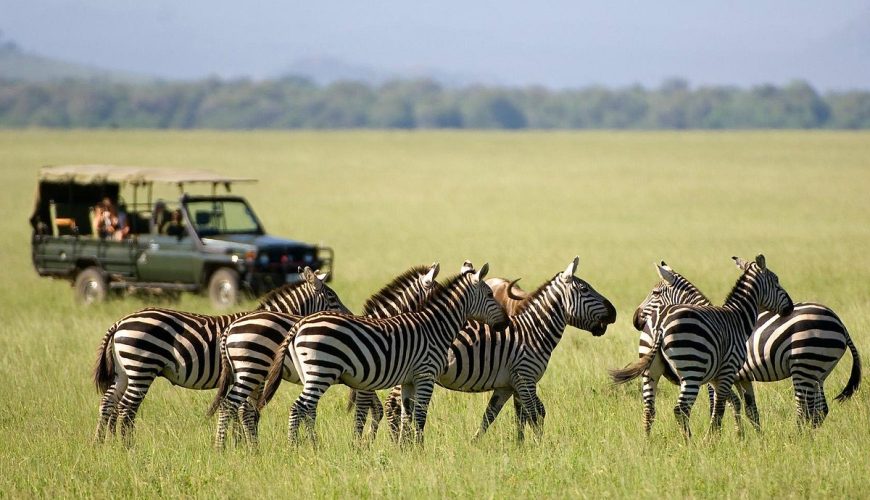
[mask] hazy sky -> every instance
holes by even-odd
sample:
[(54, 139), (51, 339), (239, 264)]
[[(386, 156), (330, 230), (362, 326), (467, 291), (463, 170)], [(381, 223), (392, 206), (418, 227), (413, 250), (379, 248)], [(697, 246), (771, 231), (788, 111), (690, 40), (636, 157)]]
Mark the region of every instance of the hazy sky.
[(738, 84), (781, 83), (801, 77), (821, 89), (870, 88), (870, 1), (847, 0), (827, 1), (726, 1), (585, 2), (561, 0), (547, 2), (448, 0), (434, 2), (388, 1), (283, 1), (219, 2), (215, 0), (0, 0), (0, 30), (28, 51), (79, 63), (169, 78), (199, 78), (207, 75), (264, 77), (280, 75), (297, 60), (327, 56), (386, 72), (435, 71), (510, 85), (537, 83), (555, 87), (575, 87), (598, 83), (608, 85), (656, 85), (669, 76), (684, 76), (692, 83)]

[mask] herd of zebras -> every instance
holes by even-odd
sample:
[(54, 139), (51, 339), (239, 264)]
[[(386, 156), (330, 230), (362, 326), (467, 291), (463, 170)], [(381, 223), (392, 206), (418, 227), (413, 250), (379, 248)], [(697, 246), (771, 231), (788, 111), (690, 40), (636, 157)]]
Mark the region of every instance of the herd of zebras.
[[(438, 283), (439, 264), (414, 267), (396, 278), (366, 301), (362, 317), (353, 315), (324, 281), (326, 276), (305, 268), (300, 282), (269, 292), (254, 311), (212, 316), (151, 307), (126, 316), (109, 328), (101, 343), (93, 379), (102, 396), (95, 439), (100, 443), (117, 429), (129, 446), (137, 411), (153, 381), (161, 375), (175, 385), (193, 389), (218, 389), (208, 414), (218, 413), (215, 447), (224, 448), (230, 424), (236, 441), (257, 445), (260, 412), (284, 380), (303, 386), (290, 411), (288, 439), (297, 444), (301, 424), (313, 443), (317, 403), (330, 386), (340, 383), (352, 388), (349, 409), (355, 407), (354, 434), (362, 440), (367, 417), (371, 415), (369, 439), (373, 439), (385, 413), (394, 441), (422, 443), (428, 405), (435, 385), (455, 391), (492, 393), (475, 439), (483, 435), (509, 399), (514, 398), (518, 441), (523, 439), (527, 425), (540, 437), (546, 412), (536, 388), (568, 324), (601, 336), (616, 319), (615, 306), (576, 275), (577, 258), (532, 293), (523, 292), (514, 281), (498, 278), (486, 279), (488, 264), (477, 270), (466, 260), (457, 275)], [(655, 416), (656, 384), (662, 375), (681, 387), (675, 416), (689, 438), (689, 413), (702, 385), (709, 384), (713, 430), (719, 430), (727, 401), (732, 404), (740, 431), (741, 397), (753, 426), (760, 428), (752, 381), (793, 380), (799, 422), (820, 425), (828, 412), (823, 383), (848, 348), (853, 358), (851, 377), (837, 400), (849, 399), (861, 382), (860, 357), (844, 325), (828, 307), (812, 303), (794, 303), (760, 255), (752, 263), (734, 258), (742, 274), (722, 307), (713, 306), (697, 288), (663, 262), (656, 268), (661, 278), (635, 313), (633, 323), (641, 333), (639, 360), (610, 374), (617, 384), (643, 376), (644, 429), (649, 433)], [(391, 388), (385, 407), (374, 391)]]

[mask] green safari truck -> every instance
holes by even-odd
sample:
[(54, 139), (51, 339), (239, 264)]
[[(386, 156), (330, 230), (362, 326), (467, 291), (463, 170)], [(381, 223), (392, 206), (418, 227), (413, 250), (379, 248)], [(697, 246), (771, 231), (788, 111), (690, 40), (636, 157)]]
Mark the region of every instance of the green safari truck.
[[(30, 221), (32, 228), (32, 262), (39, 276), (68, 280), (73, 286), (76, 299), (83, 305), (101, 301), (110, 296), (141, 290), (174, 296), (182, 292), (207, 293), (216, 308), (228, 308), (236, 302), (241, 292), (256, 296), (289, 282), (300, 280), (299, 267), (306, 266), (332, 274), (334, 257), (332, 248), (269, 236), (246, 199), (230, 194), (232, 184), (256, 180), (207, 171), (97, 165), (47, 166), (40, 170), (35, 207)], [(154, 183), (175, 184), (181, 193), (177, 201), (151, 200)], [(204, 185), (211, 188), (211, 195), (186, 194), (185, 186)], [(216, 193), (221, 187), (226, 194)]]

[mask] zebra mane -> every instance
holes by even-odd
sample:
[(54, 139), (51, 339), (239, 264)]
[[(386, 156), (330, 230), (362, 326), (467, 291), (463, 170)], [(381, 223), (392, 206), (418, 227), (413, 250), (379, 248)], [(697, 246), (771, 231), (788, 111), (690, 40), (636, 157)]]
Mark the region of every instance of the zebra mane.
[(735, 295), (738, 290), (743, 282), (745, 277), (753, 270), (758, 271), (757, 263), (752, 262), (745, 271), (744, 269), (741, 274), (736, 281), (730, 292), (726, 296), (724, 304), (728, 304)]
[(363, 307), (363, 315), (369, 315), (376, 311), (377, 304), (390, 300), (391, 296), (402, 293), (407, 288), (409, 283), (423, 275), (430, 270), (429, 266), (423, 265), (418, 265), (411, 268), (395, 278), (381, 289), (370, 297), (365, 303)]
[(473, 271), (468, 271), (470, 272), (456, 274), (447, 278), (444, 283), (436, 287), (436, 289), (430, 294), (428, 298), (423, 304), (424, 305), (434, 303), (450, 288), (452, 287), (463, 278), (466, 274), (473, 273)]
[[(671, 271), (676, 277), (678, 281), (682, 281), (684, 287), (687, 288), (697, 294), (699, 298), (704, 300), (711, 305), (712, 303), (709, 299), (700, 289), (684, 276), (677, 272), (671, 269)], [(661, 279), (661, 283), (667, 284), (668, 283)]]
[(261, 310), (269, 303), (273, 301), (277, 298), (286, 294), (288, 294), (294, 290), (306, 284), (307, 283), (304, 279), (298, 282), (284, 285), (273, 290), (262, 296), (259, 300), (259, 304), (257, 310)]
[(517, 316), (525, 312), (529, 306), (538, 296), (542, 294), (545, 289), (549, 287), (554, 280), (560, 273), (556, 273), (552, 278), (548, 280), (543, 283), (536, 289), (532, 292), (527, 294), (524, 300), (518, 304), (513, 315)]

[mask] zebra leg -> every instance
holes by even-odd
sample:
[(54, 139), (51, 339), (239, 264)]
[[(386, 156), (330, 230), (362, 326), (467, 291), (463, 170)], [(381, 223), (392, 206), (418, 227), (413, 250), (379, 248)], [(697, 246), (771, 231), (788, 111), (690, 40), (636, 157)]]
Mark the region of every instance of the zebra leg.
[(394, 443), (398, 442), (401, 425), (402, 408), (401, 397), (402, 399), (401, 386), (396, 386), (390, 392), (385, 403), (384, 408), (392, 439)]
[(107, 431), (113, 434), (118, 410), (118, 393), (116, 383), (112, 383), (101, 399), (99, 409), (100, 414), (94, 438), (94, 443), (98, 444), (104, 442)]
[(120, 423), (120, 431), (121, 437), (127, 447), (133, 446), (133, 434), (136, 414), (150, 387), (154, 380), (156, 374), (152, 373), (142, 373), (135, 377), (131, 377), (122, 397), (120, 398), (118, 416)]
[(760, 418), (756, 402), (753, 385), (750, 381), (738, 381), (735, 386), (740, 393), (741, 391), (744, 401), (746, 414), (753, 427), (757, 432), (761, 432), (760, 422)]
[[(733, 377), (726, 376), (715, 381), (714, 389), (714, 409), (711, 421), (711, 433), (717, 434), (721, 431), (722, 421), (724, 414), (726, 405), (728, 401), (735, 403), (732, 399), (732, 393)], [(735, 420), (738, 430), (738, 435), (742, 436), (742, 424), (740, 414), (740, 402), (738, 397), (734, 407), (735, 415)]]
[(414, 384), (405, 383), (401, 387), (401, 423), (398, 442), (404, 446), (410, 440), (411, 424), (412, 415), (414, 411), (415, 405), (416, 390)]
[(537, 439), (541, 439), (543, 431), (542, 426), (542, 421), (539, 417), (538, 412), (539, 407), (538, 405), (539, 399), (536, 393), (536, 387), (534, 383), (528, 383), (518, 378), (515, 382), (515, 402), (518, 396), (524, 411), (524, 417), (531, 423)]
[(371, 418), (370, 433), (369, 440), (374, 441), (377, 435), (380, 422), (383, 418), (384, 414), (384, 409), (376, 393), (371, 391), (372, 399), (370, 408)]
[(354, 391), (355, 397), (354, 436), (357, 441), (360, 441), (362, 437), (367, 416), (372, 405), (371, 398), (372, 393), (367, 391)]
[(298, 432), (300, 420), (304, 421), (307, 432), (312, 445), (316, 447), (317, 441), (315, 430), (316, 412), (318, 402), (325, 392), (333, 383), (335, 379), (326, 379), (322, 376), (318, 377), (314, 377), (304, 383), (303, 390), (291, 408), (289, 419), (288, 432), (288, 439), (293, 446), (298, 445)]
[(513, 396), (513, 400), (515, 412), (515, 416), (517, 431), (517, 439), (518, 443), (522, 443), (525, 437), (524, 430), (529, 418), (524, 408), (518, 395), (514, 392)]
[(734, 387), (738, 387), (736, 385), (729, 391), (729, 397), (728, 401), (731, 405), (734, 411), (734, 415), (736, 430), (739, 437), (741, 438), (744, 436), (742, 420), (741, 413), (741, 401)]
[(803, 377), (793, 376), (792, 380), (794, 389), (798, 426), (801, 427), (810, 422), (814, 405), (815, 392), (815, 381)]
[(225, 448), (226, 437), (228, 425), (232, 422), (234, 433), (238, 428), (236, 420), (236, 414), (240, 411), (240, 407), (234, 402), (228, 398), (224, 398), (221, 402), (218, 411), (218, 421), (214, 444), (215, 449), (222, 452)]
[(415, 442), (419, 446), (423, 446), (424, 442), (424, 430), (427, 418), (428, 407), (434, 388), (434, 380), (431, 376), (415, 381), (415, 392), (414, 417), (416, 436)]
[(709, 413), (712, 418), (714, 411), (715, 395), (715, 391), (711, 383), (706, 384), (709, 401)]
[(643, 410), (643, 426), (645, 434), (649, 436), (656, 417), (655, 401), (659, 376), (654, 372), (647, 370), (642, 375), (642, 388)]
[(678, 398), (678, 402), (673, 411), (676, 418), (687, 441), (691, 438), (690, 419), (691, 410), (697, 398), (699, 387), (697, 382), (682, 379), (680, 382), (680, 393)]
[(820, 381), (819, 383), (817, 403), (818, 402), (816, 421), (817, 419), (816, 427), (821, 426), (829, 412), (829, 408), (827, 403), (826, 396), (824, 390), (823, 381)]
[(489, 401), (486, 409), (479, 429), (472, 439), (476, 441), (480, 439), (497, 416), (506, 402), (511, 396), (513, 391), (509, 388), (498, 388), (493, 393)]
[(239, 406), (238, 413), (238, 420), (244, 432), (244, 438), (250, 447), (256, 449), (258, 448), (258, 430), (259, 412), (250, 400), (246, 400), (243, 404)]

